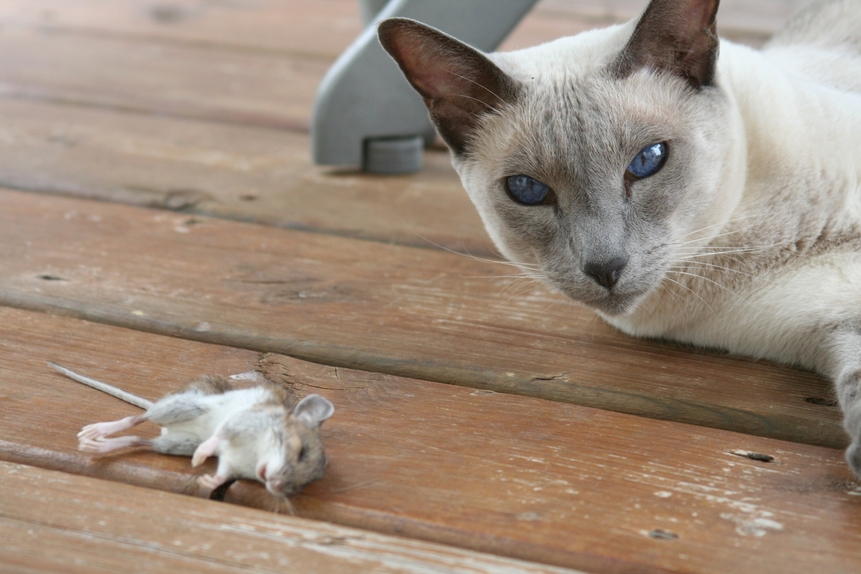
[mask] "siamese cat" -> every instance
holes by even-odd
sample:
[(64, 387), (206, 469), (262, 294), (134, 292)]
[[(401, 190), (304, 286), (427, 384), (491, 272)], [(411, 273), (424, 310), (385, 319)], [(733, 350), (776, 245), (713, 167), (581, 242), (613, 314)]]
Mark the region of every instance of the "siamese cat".
[(531, 271), (538, 269), (548, 282), (629, 335), (663, 338), (806, 367), (833, 379), (851, 443), (845, 455), (854, 473), (861, 478), (861, 0), (819, 0), (800, 13), (760, 51), (718, 39), (716, 31), (717, 0), (652, 0), (638, 20), (514, 52), (484, 54), (422, 23), (392, 18), (379, 24), (379, 39), (427, 104), (433, 122), (451, 150), (454, 166), (496, 246), (505, 257)]

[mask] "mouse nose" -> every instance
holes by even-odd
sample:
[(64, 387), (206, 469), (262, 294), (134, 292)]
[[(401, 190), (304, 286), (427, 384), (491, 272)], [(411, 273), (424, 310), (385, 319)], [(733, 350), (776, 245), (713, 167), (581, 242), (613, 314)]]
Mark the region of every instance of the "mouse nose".
[(584, 273), (592, 278), (601, 286), (609, 290), (617, 283), (622, 270), (627, 263), (627, 259), (623, 257), (616, 257), (605, 262), (589, 262), (584, 265), (583, 269)]

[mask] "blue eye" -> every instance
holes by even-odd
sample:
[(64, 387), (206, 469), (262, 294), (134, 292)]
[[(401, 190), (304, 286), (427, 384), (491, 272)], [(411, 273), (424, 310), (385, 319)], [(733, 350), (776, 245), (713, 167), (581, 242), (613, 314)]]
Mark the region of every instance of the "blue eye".
[(639, 179), (645, 178), (655, 174), (663, 167), (668, 154), (668, 147), (666, 143), (662, 142), (645, 147), (636, 155), (627, 168), (628, 172), (636, 178)]
[(518, 174), (506, 178), (505, 183), (506, 188), (510, 196), (517, 202), (526, 205), (537, 205), (542, 203), (547, 197), (550, 192), (549, 186), (529, 176)]

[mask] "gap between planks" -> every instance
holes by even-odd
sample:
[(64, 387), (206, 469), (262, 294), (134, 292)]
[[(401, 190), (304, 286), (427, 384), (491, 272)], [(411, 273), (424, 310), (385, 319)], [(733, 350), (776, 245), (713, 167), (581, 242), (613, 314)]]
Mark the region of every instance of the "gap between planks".
[(309, 520), (220, 505), (208, 501), (15, 464), (0, 462), (0, 533), (5, 541), (0, 549), (0, 562), (7, 568), (20, 568), (29, 572), (112, 572), (134, 570), (138, 572), (304, 572), (345, 574), (366, 572), (427, 574), (443, 571), (458, 574), (534, 573), (561, 574), (572, 571), (424, 542), (394, 537)]

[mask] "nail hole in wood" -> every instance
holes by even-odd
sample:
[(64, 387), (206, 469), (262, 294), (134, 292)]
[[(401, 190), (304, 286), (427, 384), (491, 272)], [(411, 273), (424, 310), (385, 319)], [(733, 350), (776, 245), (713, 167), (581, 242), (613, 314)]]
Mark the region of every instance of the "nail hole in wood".
[(37, 278), (47, 281), (67, 281), (64, 278), (57, 276), (46, 274), (42, 274), (44, 275), (38, 275)]
[(741, 457), (756, 461), (769, 463), (774, 461), (774, 457), (769, 455), (741, 450), (730, 451), (730, 454)]
[(812, 404), (823, 406), (833, 407), (838, 405), (838, 400), (830, 400), (820, 397), (815, 396), (813, 397), (806, 397), (805, 401)]
[(649, 532), (648, 535), (650, 538), (662, 540), (674, 540), (680, 538), (677, 534), (667, 531), (660, 529), (656, 529)]

